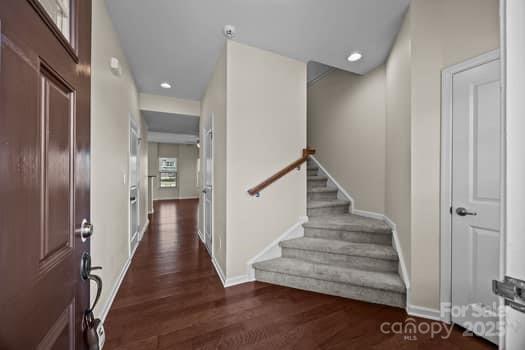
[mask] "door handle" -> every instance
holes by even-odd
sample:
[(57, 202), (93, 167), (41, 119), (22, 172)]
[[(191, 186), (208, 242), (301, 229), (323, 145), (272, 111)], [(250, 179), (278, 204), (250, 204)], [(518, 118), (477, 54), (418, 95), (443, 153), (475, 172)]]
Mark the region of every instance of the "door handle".
[(473, 216), (477, 216), (477, 213), (475, 212), (469, 212), (466, 208), (462, 207), (460, 207), (456, 209), (456, 214), (460, 216), (465, 216), (469, 215)]
[(100, 298), (102, 290), (103, 285), (102, 280), (99, 276), (92, 274), (92, 271), (97, 270), (102, 270), (102, 267), (98, 266), (91, 266), (91, 257), (89, 253), (85, 252), (81, 258), (81, 267), (80, 272), (82, 280), (89, 280), (95, 282), (96, 286), (96, 294), (95, 299), (92, 306), (87, 311), (92, 312), (94, 308), (97, 304)]
[[(103, 267), (91, 267), (91, 255), (87, 252), (83, 252), (81, 259), (81, 265), (80, 272), (82, 280), (93, 281), (96, 283), (96, 293), (94, 301), (84, 313), (83, 320), (84, 334), (87, 345), (90, 350), (100, 350), (101, 346), (104, 342), (104, 332), (101, 320), (95, 318), (93, 311), (95, 307), (98, 303), (101, 295), (103, 285), (100, 277), (91, 273), (94, 270), (101, 270)], [(103, 337), (101, 342), (101, 336)]]
[(86, 220), (88, 219), (83, 219), (79, 230), (80, 237), (82, 242), (84, 242), (93, 235), (93, 225)]

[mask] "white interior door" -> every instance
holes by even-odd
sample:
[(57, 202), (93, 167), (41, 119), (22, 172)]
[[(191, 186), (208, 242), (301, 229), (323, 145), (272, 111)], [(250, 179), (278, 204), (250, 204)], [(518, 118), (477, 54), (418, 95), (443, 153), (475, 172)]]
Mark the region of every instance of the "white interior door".
[[(505, 219), (506, 237), (505, 275), (525, 282), (525, 123), (525, 42), (524, 38), (525, 28), (525, 0), (507, 0), (503, 2), (504, 8), (504, 32), (506, 47), (504, 51), (506, 73), (504, 78), (506, 101), (506, 196), (505, 207), (506, 215)], [(516, 304), (506, 306), (505, 350), (525, 350), (525, 291), (522, 289), (523, 296), (515, 298)]]
[(452, 321), (493, 342), (498, 343), (497, 317), (498, 299), (492, 292), (492, 280), (498, 279), (500, 268), (500, 204), (501, 136), (500, 85), (500, 60), (496, 59), (455, 74), (453, 78), (452, 127), (452, 298)]
[(130, 160), (129, 158), (130, 166), (129, 182), (130, 220), (130, 224), (129, 226), (130, 230), (129, 234), (130, 248), (130, 253), (134, 251), (138, 243), (139, 237), (139, 203), (138, 199), (139, 193), (139, 164), (138, 157), (139, 137), (136, 128), (132, 125), (130, 128)]
[(212, 230), (213, 196), (213, 114), (210, 114), (209, 127), (205, 129), (204, 142), (204, 170), (203, 174), (204, 178), (203, 184), (204, 202), (204, 230), (205, 244), (208, 251), (212, 256)]

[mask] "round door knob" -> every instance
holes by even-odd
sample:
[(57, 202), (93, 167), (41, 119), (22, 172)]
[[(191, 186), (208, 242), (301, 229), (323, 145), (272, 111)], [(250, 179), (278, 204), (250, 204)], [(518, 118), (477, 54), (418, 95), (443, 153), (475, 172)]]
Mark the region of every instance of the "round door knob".
[(93, 225), (89, 223), (86, 219), (83, 219), (80, 229), (80, 235), (82, 242), (84, 242), (93, 235)]

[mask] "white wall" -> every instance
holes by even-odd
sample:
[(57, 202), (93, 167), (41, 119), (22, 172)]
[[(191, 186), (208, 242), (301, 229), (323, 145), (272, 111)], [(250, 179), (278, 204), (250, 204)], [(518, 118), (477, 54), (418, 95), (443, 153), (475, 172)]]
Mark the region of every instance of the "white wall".
[(227, 46), (227, 185), (227, 278), (246, 274), (246, 262), (306, 215), (306, 167), (302, 167), (300, 171), (293, 171), (263, 191), (260, 198), (251, 197), (246, 193), (247, 189), (259, 183), (301, 156), (302, 149), (306, 147), (306, 64), (266, 51), (240, 44), (229, 40)]
[(409, 275), (411, 270), (411, 235), (410, 231), (411, 219), (411, 156), (410, 148), (411, 142), (411, 55), (410, 28), (410, 15), (407, 11), (402, 27), (398, 35), (386, 64), (386, 89), (387, 93), (386, 108), (386, 145), (385, 194), (385, 214), (395, 223), (402, 254)]
[(335, 69), (308, 87), (308, 145), (316, 150), (315, 156), (328, 171), (354, 198), (357, 209), (375, 212), (384, 213), (385, 207), (385, 126), (386, 118), (385, 95), (385, 67), (382, 66), (363, 76)]
[[(173, 144), (149, 142), (148, 147), (148, 175), (155, 176), (154, 185), (152, 190), (153, 194), (153, 200), (196, 198), (199, 196), (199, 190), (196, 179), (198, 152), (196, 145), (182, 144)], [(160, 188), (159, 183), (160, 176), (159, 171), (159, 157), (172, 157), (177, 158), (177, 186), (174, 188)]]
[[(92, 264), (102, 266), (103, 270), (96, 272), (102, 277), (104, 284), (101, 299), (95, 311), (97, 316), (103, 312), (109, 300), (111, 292), (117, 281), (122, 270), (129, 258), (129, 185), (128, 181), (129, 169), (129, 141), (130, 115), (137, 121), (137, 125), (144, 127), (138, 106), (138, 99), (136, 87), (103, 0), (93, 0), (92, 5), (92, 60), (91, 70), (92, 76), (91, 95), (91, 219), (94, 226), (94, 233), (91, 243)], [(147, 180), (145, 170), (147, 149), (147, 142), (141, 142), (140, 149), (142, 171), (140, 175), (141, 196), (139, 205), (141, 209), (141, 227), (145, 224), (146, 208)], [(114, 76), (109, 69), (110, 57), (118, 58), (123, 68), (121, 77)], [(141, 137), (145, 140), (145, 131), (141, 129)]]

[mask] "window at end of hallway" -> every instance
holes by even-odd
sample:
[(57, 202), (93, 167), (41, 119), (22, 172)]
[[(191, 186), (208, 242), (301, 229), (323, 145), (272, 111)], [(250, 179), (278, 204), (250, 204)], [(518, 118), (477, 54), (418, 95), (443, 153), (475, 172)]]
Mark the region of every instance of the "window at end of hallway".
[(172, 188), (176, 187), (177, 181), (177, 158), (173, 158), (159, 157), (159, 174), (160, 180), (159, 182), (160, 188)]

